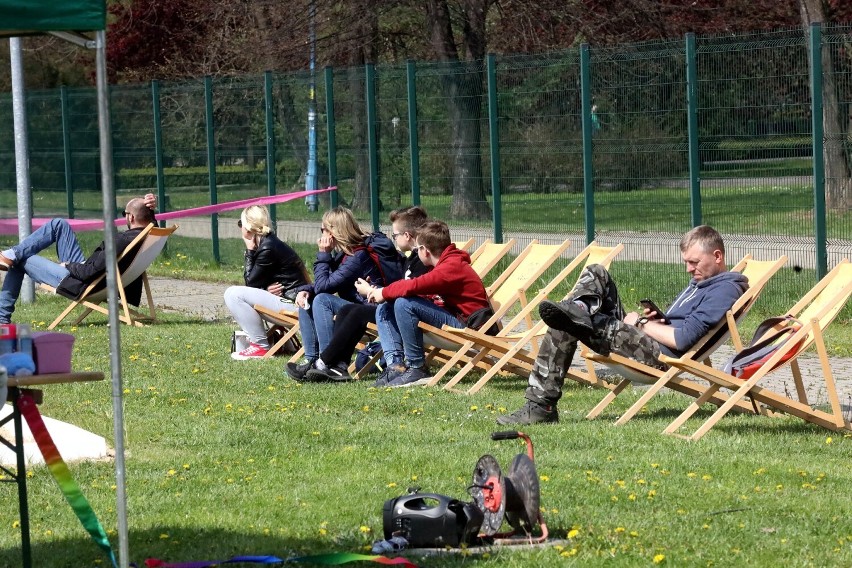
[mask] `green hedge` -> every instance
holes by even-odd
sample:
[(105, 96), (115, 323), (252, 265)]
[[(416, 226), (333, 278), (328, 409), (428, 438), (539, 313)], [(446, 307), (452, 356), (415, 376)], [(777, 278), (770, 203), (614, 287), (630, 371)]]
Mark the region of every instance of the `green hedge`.
[[(217, 166), (216, 171), (217, 185), (250, 184), (266, 185), (266, 172), (264, 167), (234, 166)], [(205, 186), (209, 184), (209, 174), (207, 166), (194, 166), (190, 167), (176, 167), (164, 168), (165, 184), (170, 188), (192, 187)], [(126, 168), (116, 173), (116, 190), (144, 188), (151, 188), (156, 186), (156, 170), (152, 168)]]

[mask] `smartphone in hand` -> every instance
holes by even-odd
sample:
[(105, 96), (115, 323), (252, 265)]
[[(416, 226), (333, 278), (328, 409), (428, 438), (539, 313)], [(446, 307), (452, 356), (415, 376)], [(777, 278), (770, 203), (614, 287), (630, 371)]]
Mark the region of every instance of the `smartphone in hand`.
[(666, 316), (664, 311), (657, 306), (651, 299), (642, 299), (639, 303), (642, 307), (648, 310), (656, 312), (657, 316), (653, 319), (658, 319), (667, 324), (670, 322)]

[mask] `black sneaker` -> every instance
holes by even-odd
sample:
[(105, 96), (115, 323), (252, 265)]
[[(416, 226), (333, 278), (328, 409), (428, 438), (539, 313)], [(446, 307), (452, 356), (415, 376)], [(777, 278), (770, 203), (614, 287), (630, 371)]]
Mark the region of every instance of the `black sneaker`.
[(388, 386), (388, 384), (406, 371), (407, 369), (403, 364), (393, 364), (387, 366), (378, 377), (373, 386), (378, 388)]
[(340, 364), (322, 369), (312, 368), (307, 371), (304, 380), (306, 382), (326, 382), (331, 381), (340, 382), (344, 382), (352, 380), (352, 378), (348, 373), (348, 366), (341, 362)]
[(549, 327), (567, 332), (579, 339), (590, 336), (594, 331), (594, 327), (589, 312), (571, 301), (556, 302), (545, 300), (539, 305), (539, 313), (541, 318)]
[(285, 371), (290, 378), (297, 381), (303, 381), (308, 371), (314, 368), (315, 360), (308, 359), (304, 362), (299, 364), (291, 362), (288, 362), (285, 367)]
[(424, 385), (432, 378), (431, 375), (426, 368), (408, 368), (406, 371), (399, 375), (388, 383), (387, 386), (391, 388), (410, 387)]
[(498, 417), (496, 422), (501, 425), (510, 425), (515, 424), (524, 425), (528, 425), (540, 423), (557, 423), (559, 419), (557, 408), (553, 405), (546, 406), (540, 405), (531, 401), (527, 401), (525, 405), (518, 410), (511, 414)]

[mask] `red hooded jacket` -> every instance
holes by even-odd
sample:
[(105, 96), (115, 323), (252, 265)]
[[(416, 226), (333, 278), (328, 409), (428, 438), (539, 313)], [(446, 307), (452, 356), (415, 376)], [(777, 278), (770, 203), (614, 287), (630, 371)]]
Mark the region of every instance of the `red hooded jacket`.
[(443, 299), (445, 309), (464, 322), (470, 314), (489, 305), (485, 289), (481, 280), (471, 266), (470, 255), (466, 252), (458, 249), (451, 243), (441, 254), (439, 260), (429, 273), (407, 280), (399, 280), (382, 288), (382, 296), (387, 300), (391, 300), (402, 297), (438, 295)]

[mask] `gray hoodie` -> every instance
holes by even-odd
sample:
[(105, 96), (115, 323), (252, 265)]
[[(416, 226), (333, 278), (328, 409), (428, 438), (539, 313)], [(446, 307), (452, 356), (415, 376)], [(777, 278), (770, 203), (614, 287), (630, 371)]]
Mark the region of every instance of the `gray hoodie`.
[(719, 322), (748, 287), (748, 279), (739, 272), (723, 272), (708, 279), (696, 282), (694, 279), (677, 297), (665, 313), (675, 330), (675, 341), (678, 349), (671, 349), (661, 345), (662, 351), (668, 355), (677, 357), (690, 348), (706, 334), (710, 328)]

